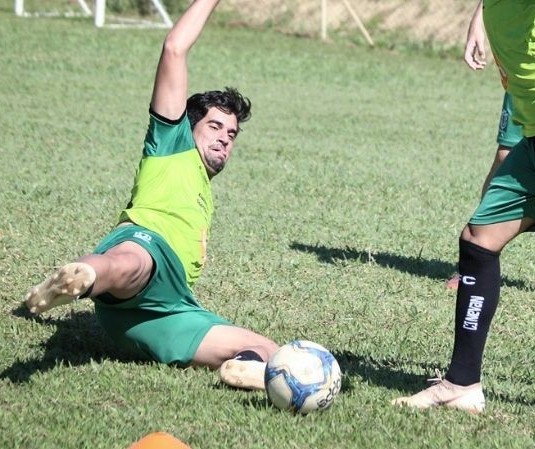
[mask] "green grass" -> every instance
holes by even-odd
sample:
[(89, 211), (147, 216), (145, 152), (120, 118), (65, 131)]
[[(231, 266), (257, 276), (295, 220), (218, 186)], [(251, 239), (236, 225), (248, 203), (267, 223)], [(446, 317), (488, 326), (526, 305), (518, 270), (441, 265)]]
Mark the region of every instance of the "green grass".
[(305, 337), (333, 350), (344, 371), (343, 391), (329, 411), (300, 418), (270, 407), (264, 394), (236, 391), (220, 386), (216, 374), (205, 369), (187, 370), (138, 362), (117, 350), (96, 324), (89, 300), (55, 310), (38, 319), (30, 318), (20, 306), (23, 293), (57, 266), (91, 250), (114, 223), (120, 208), (126, 203), (141, 149), (154, 73), (164, 30), (96, 30), (89, 19), (15, 19), (7, 2), (0, 3), (0, 155), (0, 447), (29, 449), (76, 448), (126, 449), (131, 442), (152, 431), (166, 430), (198, 449), (225, 448), (517, 448), (534, 447), (535, 392), (531, 367), (535, 337), (533, 237), (522, 236), (502, 254), (504, 281), (502, 299), (488, 343), (484, 368), (488, 411), (479, 417), (449, 410), (421, 412), (391, 408), (390, 399), (420, 390), (436, 368), (446, 369), (452, 345), (454, 294), (444, 290), (443, 283), (455, 270), (458, 234), (476, 205), (480, 187), (490, 165), (502, 93), (494, 67), (480, 74), (469, 73), (461, 61), (349, 47), (255, 31), (208, 27), (190, 58), (192, 92), (233, 84), (253, 100), (253, 120), (245, 125), (229, 168), (213, 181), (217, 206), (209, 249), (209, 263), (195, 291), (206, 308), (282, 342)]

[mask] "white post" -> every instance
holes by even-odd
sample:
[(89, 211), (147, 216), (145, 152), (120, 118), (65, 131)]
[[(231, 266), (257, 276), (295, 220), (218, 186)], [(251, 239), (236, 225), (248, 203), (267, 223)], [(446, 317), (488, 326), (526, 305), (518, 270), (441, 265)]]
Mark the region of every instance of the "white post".
[(14, 5), (14, 10), (16, 15), (19, 16), (23, 16), (24, 14), (24, 1), (22, 0), (15, 0)]
[(173, 26), (173, 23), (168, 14), (166, 10), (162, 5), (159, 0), (152, 0), (152, 2), (163, 20), (165, 25), (169, 28)]
[(86, 0), (78, 0), (79, 5), (86, 15), (90, 16), (93, 14), (85, 1)]
[(96, 27), (100, 28), (104, 26), (105, 18), (105, 10), (106, 0), (95, 0), (95, 5), (94, 22)]
[(346, 7), (348, 11), (354, 20), (363, 35), (370, 46), (374, 47), (374, 43), (371, 37), (362, 22), (359, 17), (349, 3), (348, 0), (342, 0)]
[(321, 39), (325, 41), (327, 38), (327, 0), (321, 0)]

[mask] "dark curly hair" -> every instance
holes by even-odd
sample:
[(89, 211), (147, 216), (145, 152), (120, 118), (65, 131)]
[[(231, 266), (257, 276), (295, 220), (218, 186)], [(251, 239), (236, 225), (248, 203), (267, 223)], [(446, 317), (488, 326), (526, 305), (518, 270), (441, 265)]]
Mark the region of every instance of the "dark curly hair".
[(210, 108), (215, 107), (226, 113), (235, 115), (239, 124), (250, 119), (251, 115), (251, 102), (247, 97), (243, 97), (237, 89), (230, 87), (225, 87), (224, 91), (217, 90), (194, 94), (188, 98), (186, 107), (187, 113), (192, 129), (207, 113)]

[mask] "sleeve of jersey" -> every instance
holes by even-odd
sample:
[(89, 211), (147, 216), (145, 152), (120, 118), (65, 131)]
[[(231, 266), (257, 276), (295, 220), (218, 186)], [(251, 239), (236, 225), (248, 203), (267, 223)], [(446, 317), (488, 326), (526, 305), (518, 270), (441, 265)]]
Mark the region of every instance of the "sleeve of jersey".
[(195, 145), (189, 120), (185, 111), (179, 120), (169, 120), (150, 110), (150, 116), (149, 123), (144, 143), (143, 156), (167, 156), (195, 149)]

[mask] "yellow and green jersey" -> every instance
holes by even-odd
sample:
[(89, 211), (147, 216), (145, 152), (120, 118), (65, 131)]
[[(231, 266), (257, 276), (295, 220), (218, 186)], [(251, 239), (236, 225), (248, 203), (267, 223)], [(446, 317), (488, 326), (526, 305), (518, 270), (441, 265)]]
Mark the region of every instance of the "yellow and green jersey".
[(535, 136), (535, 0), (484, 0), (483, 7), (483, 16), (486, 30), (493, 54), (500, 69), (503, 84), (506, 89), (513, 97), (513, 121), (521, 125), (525, 136), (530, 137)]
[(190, 289), (200, 275), (206, 256), (206, 247), (213, 211), (213, 202), (210, 182), (204, 165), (195, 146), (189, 120), (186, 113), (178, 121), (169, 121), (151, 111), (149, 124), (144, 143), (143, 155), (136, 173), (130, 203), (120, 216), (120, 221), (131, 221), (155, 232), (162, 236), (177, 255), (183, 265)]

